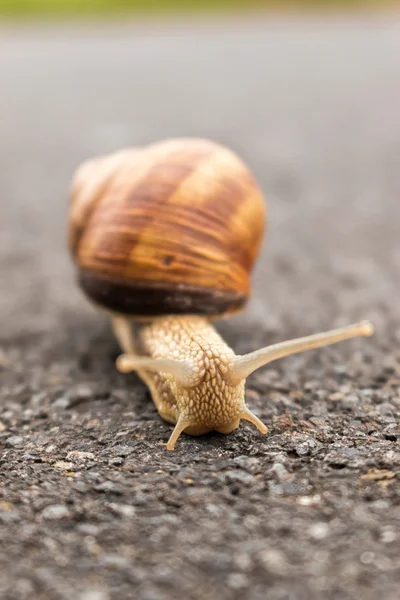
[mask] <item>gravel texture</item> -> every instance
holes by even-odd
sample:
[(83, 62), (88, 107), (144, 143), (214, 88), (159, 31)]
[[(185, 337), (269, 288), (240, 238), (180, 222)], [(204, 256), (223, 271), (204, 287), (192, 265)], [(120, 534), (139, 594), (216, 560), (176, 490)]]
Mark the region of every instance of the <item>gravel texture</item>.
[[(61, 26), (3, 27), (0, 34), (0, 262), (1, 266), (0, 439), (0, 597), (4, 600), (163, 600), (196, 599), (299, 600), (398, 599), (400, 595), (400, 394), (399, 240), (400, 78), (400, 22), (393, 17), (358, 20), (281, 20), (204, 24)], [(91, 308), (77, 290), (65, 243), (67, 192), (73, 168), (86, 156), (173, 135), (206, 135), (234, 147), (251, 165), (269, 199), (269, 236), (254, 277), (254, 296), (246, 313), (221, 323), (220, 330), (238, 353), (269, 343), (370, 317), (377, 327), (376, 336), (276, 362), (248, 379), (247, 403), (272, 430), (266, 437), (244, 424), (230, 436), (181, 437), (173, 453), (164, 448), (172, 427), (161, 421), (144, 387), (134, 375), (120, 376), (112, 364), (119, 351), (104, 316)]]

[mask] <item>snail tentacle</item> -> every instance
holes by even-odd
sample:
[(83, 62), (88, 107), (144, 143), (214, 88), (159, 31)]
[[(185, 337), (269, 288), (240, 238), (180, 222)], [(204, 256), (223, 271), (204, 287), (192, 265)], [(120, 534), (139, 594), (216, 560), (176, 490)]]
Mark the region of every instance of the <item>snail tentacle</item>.
[(165, 358), (154, 358), (137, 356), (129, 354), (121, 354), (116, 361), (116, 368), (122, 373), (127, 373), (138, 370), (146, 370), (158, 373), (166, 373), (173, 376), (178, 383), (184, 387), (192, 387), (196, 382), (197, 377), (191, 365), (188, 361), (184, 361)]
[(239, 381), (246, 378), (253, 372), (259, 368), (275, 360), (308, 350), (317, 348), (333, 344), (356, 337), (363, 336), (371, 336), (374, 331), (373, 325), (368, 321), (362, 321), (362, 322), (326, 332), (299, 338), (271, 345), (248, 354), (236, 357), (236, 361), (232, 367), (230, 375), (232, 381)]

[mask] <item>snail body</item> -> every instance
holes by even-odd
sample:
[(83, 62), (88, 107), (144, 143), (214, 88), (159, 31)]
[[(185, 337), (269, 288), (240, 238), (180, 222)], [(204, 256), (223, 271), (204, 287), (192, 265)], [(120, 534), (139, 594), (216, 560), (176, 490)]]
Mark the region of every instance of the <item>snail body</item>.
[(136, 371), (148, 387), (161, 417), (175, 426), (166, 447), (172, 450), (180, 434), (200, 435), (213, 430), (228, 434), (238, 427), (241, 419), (252, 422), (263, 434), (269, 430), (245, 405), (245, 379), (251, 372), (277, 358), (358, 336), (372, 334), (372, 325), (367, 322), (267, 347), (243, 356), (236, 356), (211, 325), (210, 319), (226, 316), (243, 308), (250, 296), (250, 275), (261, 245), (265, 219), (265, 206), (261, 192), (250, 172), (240, 159), (229, 150), (208, 140), (184, 138), (165, 141), (140, 149), (129, 149), (84, 163), (74, 177), (70, 210), (69, 245), (78, 270), (79, 283), (90, 300), (110, 313), (115, 334), (123, 351), (116, 364), (121, 372)]
[[(164, 420), (176, 425), (174, 433), (168, 443), (168, 448), (172, 449), (181, 431), (194, 435), (199, 435), (215, 430), (224, 433), (229, 433), (238, 427), (241, 418), (251, 421), (264, 433), (268, 431), (267, 427), (247, 409), (244, 399), (244, 381), (231, 381), (229, 377), (229, 367), (234, 358), (234, 354), (206, 319), (196, 316), (169, 316), (155, 319), (149, 324), (140, 324), (135, 339), (135, 356), (148, 357), (155, 361), (169, 360), (172, 355), (177, 362), (178, 368), (175, 372), (172, 365), (165, 364), (165, 370), (149, 371), (141, 367), (139, 359), (132, 359), (132, 351), (118, 358), (117, 365), (122, 372), (137, 369), (139, 375), (149, 388), (158, 411)], [(160, 369), (156, 361), (153, 365)], [(186, 372), (182, 367), (187, 366)]]

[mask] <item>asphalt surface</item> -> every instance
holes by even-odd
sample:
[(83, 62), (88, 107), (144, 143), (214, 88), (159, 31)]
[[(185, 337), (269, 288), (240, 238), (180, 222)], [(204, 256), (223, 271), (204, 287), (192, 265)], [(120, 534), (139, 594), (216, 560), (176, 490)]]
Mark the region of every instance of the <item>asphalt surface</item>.
[[(0, 313), (1, 317), (0, 426), (0, 597), (4, 600), (127, 600), (211, 599), (284, 600), (400, 599), (400, 395), (400, 244), (400, 118), (400, 21), (393, 16), (343, 20), (281, 20), (192, 24), (135, 24), (3, 26), (0, 32)], [(368, 318), (376, 324), (376, 335), (277, 362), (253, 375), (248, 382), (248, 404), (272, 430), (266, 437), (247, 424), (229, 436), (181, 437), (173, 454), (164, 449), (172, 427), (161, 421), (144, 387), (135, 376), (117, 375), (113, 362), (119, 351), (104, 316), (90, 307), (77, 289), (65, 242), (68, 187), (75, 165), (90, 155), (175, 135), (209, 136), (236, 149), (253, 168), (269, 202), (269, 234), (254, 277), (254, 295), (246, 313), (221, 323), (220, 330), (238, 353), (253, 350), (264, 344)]]

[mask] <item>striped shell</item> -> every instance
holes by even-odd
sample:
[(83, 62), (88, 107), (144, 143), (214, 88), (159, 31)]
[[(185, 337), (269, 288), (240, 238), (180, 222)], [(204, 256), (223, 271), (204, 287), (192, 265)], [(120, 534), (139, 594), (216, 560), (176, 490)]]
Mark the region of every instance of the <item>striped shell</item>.
[(113, 312), (141, 317), (168, 314), (194, 314), (217, 316), (237, 310), (246, 303), (250, 290), (250, 274), (261, 244), (265, 218), (265, 207), (261, 193), (248, 169), (234, 153), (218, 144), (202, 139), (172, 139), (136, 149), (127, 149), (111, 155), (94, 159), (80, 166), (74, 178), (70, 208), (69, 245), (78, 268), (80, 285), (91, 300)]

